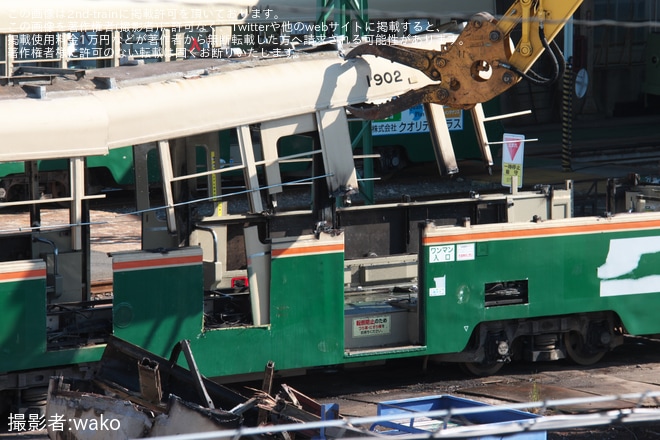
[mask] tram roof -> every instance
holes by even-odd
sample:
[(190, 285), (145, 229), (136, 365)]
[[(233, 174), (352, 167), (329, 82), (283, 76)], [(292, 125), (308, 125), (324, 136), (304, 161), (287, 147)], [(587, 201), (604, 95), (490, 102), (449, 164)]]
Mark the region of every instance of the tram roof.
[[(401, 65), (395, 65), (404, 80), (369, 88), (364, 78), (376, 72), (387, 72), (393, 68), (391, 61), (380, 58), (343, 60), (336, 51), (309, 53), (299, 53), (295, 57), (230, 59), (201, 59), (87, 70), (79, 78), (73, 70), (55, 76), (46, 84), (7, 85), (0, 88), (0, 135), (4, 141), (0, 144), (0, 161), (14, 161), (108, 154), (109, 149), (187, 136), (278, 119), (366, 102), (379, 102), (433, 82), (417, 70)], [(456, 36), (440, 34), (415, 46), (437, 47), (444, 41), (454, 40)]]

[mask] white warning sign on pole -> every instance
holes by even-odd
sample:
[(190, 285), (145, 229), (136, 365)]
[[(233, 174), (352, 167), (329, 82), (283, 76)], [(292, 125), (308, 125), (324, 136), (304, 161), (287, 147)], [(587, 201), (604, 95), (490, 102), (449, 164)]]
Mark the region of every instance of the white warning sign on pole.
[(512, 183), (512, 176), (517, 176), (518, 180), (518, 188), (522, 187), (523, 173), (523, 168), (524, 146), (525, 139), (524, 135), (512, 134), (505, 133), (503, 136), (502, 161), (502, 185), (506, 187), (511, 187)]

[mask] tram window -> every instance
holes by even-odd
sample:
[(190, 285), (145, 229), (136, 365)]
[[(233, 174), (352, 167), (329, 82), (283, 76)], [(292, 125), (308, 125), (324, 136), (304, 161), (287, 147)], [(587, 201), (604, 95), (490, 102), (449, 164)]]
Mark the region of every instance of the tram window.
[(146, 63), (153, 62), (157, 62), (161, 60), (163, 55), (162, 42), (162, 31), (158, 29), (150, 29), (146, 30), (136, 29), (137, 30), (122, 31), (120, 37), (120, 55), (129, 59), (142, 59)]
[(35, 170), (37, 174), (39, 185), (31, 190), (29, 184), (30, 178), (27, 172), (28, 166), (26, 162), (9, 162), (0, 165), (0, 202), (16, 202), (24, 200), (50, 199), (70, 196), (69, 169), (69, 164), (67, 159), (54, 159), (37, 161)]
[[(27, 61), (38, 61), (40, 66), (52, 64), (53, 67), (57, 67), (56, 61), (61, 58), (60, 50), (60, 35), (56, 33), (27, 33), (14, 35), (12, 43), (13, 59), (15, 63), (21, 63)], [(26, 63), (25, 65), (33, 65), (33, 63)]]
[(528, 280), (515, 280), (513, 281), (502, 281), (485, 284), (485, 306), (488, 307), (509, 305), (518, 304), (524, 304), (528, 303)]
[[(311, 174), (312, 154), (314, 147), (314, 141), (313, 137), (304, 135), (293, 135), (281, 137), (277, 142), (277, 145), (281, 174), (286, 177), (308, 176)], [(311, 153), (306, 156), (305, 153)]]
[(165, 54), (171, 57), (173, 54), (176, 59), (197, 58), (205, 58), (220, 57), (215, 46), (219, 46), (220, 41), (216, 41), (212, 28), (209, 26), (196, 26), (188, 28), (173, 28), (170, 32), (170, 47), (173, 48), (171, 54)]
[(69, 33), (65, 42), (69, 68), (91, 68), (110, 67), (114, 56), (112, 43), (113, 35), (112, 31), (84, 31)]

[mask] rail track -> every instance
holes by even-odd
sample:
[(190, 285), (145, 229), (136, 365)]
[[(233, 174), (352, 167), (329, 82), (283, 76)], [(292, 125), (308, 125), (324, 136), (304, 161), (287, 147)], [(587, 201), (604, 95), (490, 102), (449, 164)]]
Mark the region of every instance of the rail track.
[[(338, 403), (340, 414), (349, 417), (362, 417), (375, 415), (377, 402), (437, 395), (450, 395), (467, 398), (495, 405), (527, 403), (562, 400), (577, 400), (572, 404), (559, 407), (535, 408), (530, 407), (530, 411), (544, 415), (579, 415), (610, 412), (638, 407), (653, 408), (660, 407), (660, 401), (653, 399), (638, 400), (620, 397), (628, 393), (660, 392), (660, 340), (655, 337), (627, 337), (624, 345), (611, 352), (598, 365), (583, 367), (564, 362), (530, 363), (520, 362), (506, 365), (498, 375), (482, 378), (469, 377), (456, 366), (448, 364), (426, 364), (423, 359), (400, 360), (377, 366), (319, 370), (305, 376), (277, 378), (278, 383), (286, 383), (322, 403)], [(660, 420), (632, 427), (614, 424), (596, 428), (561, 430), (547, 434), (549, 439), (625, 439), (660, 438)], [(606, 396), (615, 396), (611, 401), (595, 401)], [(584, 399), (586, 403), (576, 403)]]
[(91, 285), (90, 293), (94, 296), (104, 295), (108, 295), (112, 293), (112, 287), (113, 285), (112, 280), (94, 280)]

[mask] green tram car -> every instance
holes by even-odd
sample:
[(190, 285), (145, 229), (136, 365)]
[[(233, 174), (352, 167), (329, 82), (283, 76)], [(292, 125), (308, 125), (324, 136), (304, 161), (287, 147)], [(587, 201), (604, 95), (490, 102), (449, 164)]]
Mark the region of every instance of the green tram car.
[[(29, 183), (28, 200), (0, 203), (3, 211), (27, 209), (24, 226), (3, 228), (0, 237), (0, 389), (5, 412), (27, 404), (24, 397), (45, 388), (51, 375), (82, 376), (95, 366), (111, 334), (164, 358), (180, 340), (189, 340), (201, 374), (228, 382), (262, 371), (271, 360), (281, 372), (417, 356), (461, 364), (475, 374), (492, 374), (509, 361), (519, 359), (536, 361), (567, 358), (588, 366), (622, 343), (624, 334), (660, 333), (660, 322), (651, 311), (659, 299), (660, 214), (638, 208), (604, 217), (573, 217), (572, 186), (496, 194), (472, 194), (459, 197), (405, 198), (395, 202), (362, 204), (345, 106), (401, 95), (409, 85), (424, 87), (424, 77), (411, 68), (400, 67), (408, 82), (373, 88), (357, 80), (368, 73), (392, 68), (388, 59), (343, 59), (320, 54), (283, 62), (206, 60), (205, 75), (198, 75), (200, 62), (160, 63), (158, 75), (139, 76), (148, 66), (131, 66), (132, 80), (122, 84), (122, 68), (99, 69), (78, 80), (61, 79), (58, 88), (74, 80), (74, 93), (54, 92), (45, 99), (0, 99), (2, 144), (0, 162), (23, 161)], [(92, 296), (95, 222), (89, 208), (96, 198), (86, 182), (88, 158), (134, 144), (136, 209), (142, 225), (141, 248), (112, 253), (113, 298)], [(280, 142), (294, 135), (308, 138), (311, 144), (309, 175), (298, 180), (306, 188), (285, 184), (280, 167), (291, 158), (279, 151)], [(66, 159), (69, 191), (50, 199), (40, 199), (37, 160)], [(446, 167), (455, 159), (444, 114), (428, 104), (439, 161)], [(227, 140), (217, 135), (224, 130), (231, 130), (241, 160), (224, 167), (219, 161)], [(244, 189), (223, 188), (221, 174), (233, 172), (242, 176)], [(48, 221), (54, 203), (68, 214), (68, 223)], [(84, 124), (67, 116), (70, 108), (85, 108)], [(153, 191), (150, 176), (160, 174), (161, 191)], [(80, 80), (112, 85), (82, 89)], [(306, 201), (297, 204), (286, 196), (303, 192)], [(258, 84), (271, 84), (267, 94)], [(149, 103), (149, 111), (135, 103)]]

